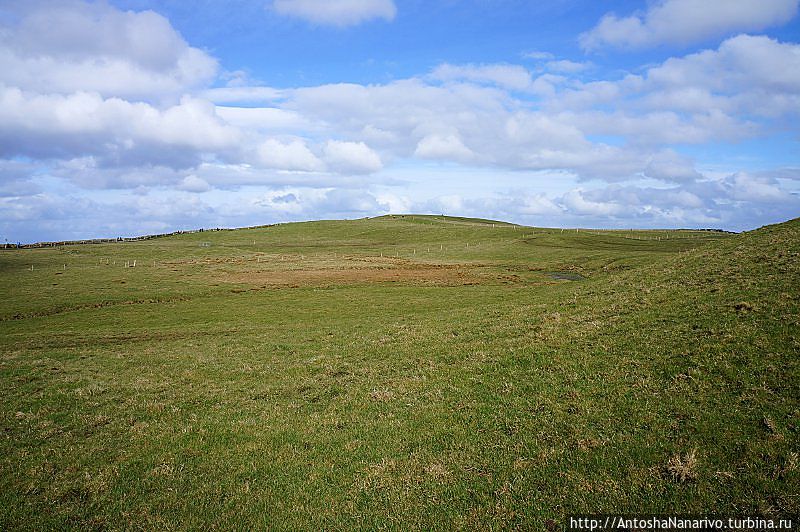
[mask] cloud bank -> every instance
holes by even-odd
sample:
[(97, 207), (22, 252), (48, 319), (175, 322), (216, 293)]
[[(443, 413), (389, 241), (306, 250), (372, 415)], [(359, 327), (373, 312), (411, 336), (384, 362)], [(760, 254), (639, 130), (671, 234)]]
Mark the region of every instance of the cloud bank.
[(215, 78), (218, 70), (217, 60), (204, 51), (190, 46), (163, 16), (151, 11), (124, 12), (103, 3), (68, 2), (64, 3), (33, 3), (29, 6), (22, 5), (11, 8), (21, 10), (7, 18), (20, 18), (17, 24), (4, 26), (0, 36), (0, 70), (3, 84), (25, 90), (63, 93), (96, 92), (102, 96), (146, 100), (175, 98), (193, 89), (205, 86)]
[[(373, 84), (338, 83), (290, 88), (249, 84), (243, 75), (222, 73), (216, 58), (189, 44), (165, 17), (153, 12), (121, 11), (107, 4), (72, 2), (16, 6), (0, 20), (0, 238), (47, 239), (153, 232), (201, 226), (235, 226), (294, 219), (367, 216), (400, 210), (496, 217), (532, 224), (627, 227), (710, 226), (739, 229), (800, 215), (797, 168), (696, 160), (707, 146), (748, 144), (798, 134), (800, 111), (800, 44), (757, 35), (738, 34), (704, 50), (674, 56), (631, 72), (600, 72), (595, 65), (542, 52), (528, 53), (535, 66), (506, 63), (443, 63), (417, 75)], [(273, 8), (323, 13), (336, 26), (395, 16), (392, 2), (343, 2), (315, 11), (316, 2), (284, 2)], [(675, 0), (654, 4), (648, 12), (634, 17), (642, 27), (652, 27), (681, 3)], [(797, 2), (767, 4), (773, 22), (793, 15)]]
[(605, 15), (594, 28), (580, 36), (580, 44), (586, 50), (597, 50), (605, 47), (628, 48), (641, 48), (667, 44), (684, 46), (739, 32), (751, 32), (786, 23), (797, 14), (799, 0), (728, 0), (712, 3), (693, 0), (661, 0), (650, 5), (646, 11), (623, 17), (610, 13)]

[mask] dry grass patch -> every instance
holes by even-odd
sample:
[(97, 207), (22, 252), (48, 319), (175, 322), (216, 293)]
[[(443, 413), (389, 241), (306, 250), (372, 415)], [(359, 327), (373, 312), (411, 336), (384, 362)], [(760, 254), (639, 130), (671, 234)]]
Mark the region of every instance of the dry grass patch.
[(696, 480), (698, 476), (697, 470), (699, 462), (697, 455), (697, 449), (694, 449), (682, 455), (678, 453), (674, 455), (668, 460), (666, 468), (668, 472), (674, 480), (681, 482)]
[(482, 280), (469, 269), (463, 266), (430, 264), (394, 265), (371, 265), (367, 263), (356, 266), (348, 266), (291, 270), (261, 271), (248, 271), (225, 273), (215, 279), (222, 282), (260, 286), (321, 286), (384, 283), (393, 283), (436, 286), (454, 286), (478, 283)]
[(388, 402), (394, 397), (394, 393), (390, 390), (384, 389), (375, 389), (370, 392), (370, 397), (373, 401), (380, 402)]

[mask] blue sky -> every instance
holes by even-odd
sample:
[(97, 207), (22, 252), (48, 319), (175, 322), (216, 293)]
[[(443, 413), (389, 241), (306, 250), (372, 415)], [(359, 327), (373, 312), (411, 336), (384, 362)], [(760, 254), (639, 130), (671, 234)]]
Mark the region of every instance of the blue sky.
[(800, 26), (797, 0), (518, 1), (514, 0), (254, 0), (192, 2), (135, 0), (99, 2), (41, 0), (0, 2), (0, 239), (12, 242), (141, 234), (199, 227), (237, 226), (320, 218), (351, 218), (401, 212), (419, 212), (499, 218), (525, 224), (568, 227), (712, 227), (743, 230), (800, 216)]

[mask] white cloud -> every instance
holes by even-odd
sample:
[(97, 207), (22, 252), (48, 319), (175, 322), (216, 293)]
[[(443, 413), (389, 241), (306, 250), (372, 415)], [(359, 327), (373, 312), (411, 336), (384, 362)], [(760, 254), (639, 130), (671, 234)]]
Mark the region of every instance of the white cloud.
[(560, 88), (568, 79), (564, 76), (547, 73), (539, 76), (534, 80), (530, 88), (530, 92), (538, 96), (545, 98), (552, 98), (557, 95)]
[(238, 107), (216, 106), (216, 113), (229, 124), (244, 129), (259, 131), (280, 131), (284, 133), (314, 130), (315, 126), (298, 112), (272, 107)]
[[(644, 75), (584, 83), (568, 77), (544, 74), (531, 83), (528, 70), (510, 65), (443, 65), (428, 76), (375, 85), (340, 84), (277, 90), (267, 87), (244, 86), (244, 93), (273, 97), (269, 107), (216, 106), (197, 98), (184, 98), (178, 105), (160, 106), (85, 93), (61, 96), (30, 93), (8, 88), (0, 90), (0, 156), (95, 157), (99, 167), (135, 164), (191, 169), (214, 158), (232, 166), (251, 162), (256, 168), (358, 176), (381, 171), (385, 161), (409, 158), (430, 159), (514, 169), (563, 171), (582, 179), (627, 180), (643, 175), (668, 182), (689, 182), (698, 177), (691, 162), (666, 155), (668, 145), (749, 138), (769, 130), (770, 121), (749, 122), (742, 117), (762, 113), (784, 117), (798, 97), (798, 46), (761, 37), (738, 36), (722, 43), (719, 48), (668, 60), (645, 71)], [(232, 186), (237, 172), (226, 171), (226, 180), (203, 177), (212, 186)], [(540, 100), (535, 104), (511, 91), (527, 85)], [(266, 178), (247, 172), (238, 175), (247, 183)], [(181, 179), (166, 177), (168, 183), (177, 184)], [(437, 84), (433, 79), (459, 82)]]
[(274, 0), (272, 6), (275, 11), (280, 14), (300, 18), (317, 25), (326, 25), (342, 27), (356, 25), (370, 20), (379, 19), (390, 21), (394, 19), (397, 10), (393, 0)]
[[(645, 85), (649, 100), (655, 104), (661, 103), (678, 110), (694, 110), (703, 105), (731, 112), (777, 116), (786, 113), (797, 113), (800, 108), (800, 45), (793, 43), (782, 43), (764, 36), (741, 35), (724, 41), (717, 50), (706, 50), (683, 57), (669, 59), (661, 65), (648, 70)], [(680, 96), (690, 96), (682, 104)]]
[(382, 169), (383, 165), (379, 155), (362, 142), (351, 142), (330, 140), (325, 143), (324, 150), (324, 159), (330, 168), (337, 172), (345, 174), (367, 174), (376, 172)]
[(563, 207), (559, 205), (552, 199), (543, 194), (539, 193), (534, 195), (526, 194), (520, 194), (507, 198), (508, 203), (512, 208), (507, 216), (524, 215), (522, 216), (541, 215), (558, 215), (564, 211)]
[(412, 212), (412, 201), (407, 197), (389, 193), (379, 193), (375, 195), (377, 203), (386, 206), (386, 213), (408, 213)]
[(309, 149), (304, 142), (298, 139), (294, 139), (286, 143), (280, 141), (275, 139), (268, 139), (261, 144), (258, 149), (259, 162), (269, 168), (294, 171), (304, 171), (309, 172), (324, 170), (324, 165)]
[(443, 81), (470, 81), (480, 83), (488, 83), (514, 90), (524, 90), (530, 87), (532, 80), (531, 74), (524, 67), (517, 65), (498, 64), (478, 65), (460, 65), (442, 64), (435, 68), (431, 74), (431, 78)]
[(430, 136), (444, 137), (457, 135), (465, 146), (472, 146), (472, 137), (482, 143), (489, 139), (490, 143), (481, 147), (481, 159), (488, 163), (494, 147), (500, 146), (500, 139), (492, 137), (503, 129), (503, 120), (510, 114), (506, 106), (509, 101), (508, 94), (495, 88), (463, 84), (448, 85), (443, 87), (428, 84), (418, 79), (409, 79), (382, 85), (365, 86), (349, 84), (328, 85), (294, 90), (285, 106), (306, 116), (314, 123), (327, 124), (333, 134), (347, 134), (349, 138), (369, 140), (396, 157), (412, 157), (421, 140)]
[(68, 2), (64, 4), (34, 3), (15, 17), (7, 17), (6, 22), (15, 21), (0, 31), (0, 82), (26, 90), (66, 93), (82, 91), (97, 92), (102, 95), (151, 100), (163, 100), (206, 85), (217, 73), (217, 61), (202, 50), (189, 46), (165, 17), (151, 11), (137, 12), (123, 12), (103, 3)]
[(44, 193), (19, 201), (5, 201), (0, 197), (0, 233), (18, 235), (17, 240), (32, 241), (39, 239), (41, 234), (47, 235), (49, 240), (126, 236), (159, 233), (181, 229), (219, 226), (219, 218), (214, 215), (214, 210), (194, 193), (173, 193), (166, 195), (128, 196), (111, 200), (96, 200), (70, 194), (63, 195)]
[(198, 193), (205, 192), (211, 189), (209, 183), (195, 175), (189, 175), (184, 178), (176, 188), (179, 190)]
[(504, 125), (505, 139), (517, 146), (536, 147), (540, 150), (557, 151), (557, 150), (582, 151), (587, 149), (591, 146), (580, 129), (562, 120), (556, 115), (541, 112), (519, 111), (509, 115), (506, 119)]
[(11, 155), (26, 155), (36, 157), (73, 157), (92, 154), (121, 162), (134, 160), (141, 164), (170, 162), (179, 166), (196, 159), (202, 152), (222, 153), (235, 148), (241, 138), (238, 130), (224, 123), (215, 113), (214, 107), (207, 101), (184, 97), (179, 104), (161, 110), (146, 103), (133, 103), (116, 98), (105, 99), (95, 93), (77, 93), (65, 96), (32, 94), (13, 88), (0, 88), (0, 152)]
[(441, 136), (439, 135), (429, 135), (419, 141), (414, 152), (414, 156), (426, 159), (442, 159), (466, 162), (474, 159), (474, 154), (470, 149), (466, 147), (458, 136), (454, 135)]
[[(371, 86), (348, 84), (327, 85), (287, 91), (284, 106), (316, 125), (315, 135), (346, 134), (350, 139), (367, 141), (392, 158), (429, 158), (508, 168), (565, 170), (584, 177), (620, 181), (648, 172), (659, 179), (687, 180), (694, 176), (691, 165), (658, 159), (664, 146), (720, 140), (737, 141), (766, 133), (769, 123), (748, 121), (734, 109), (699, 106), (701, 94), (714, 101), (728, 96), (719, 94), (719, 90), (737, 91), (740, 100), (752, 90), (752, 102), (761, 101), (761, 110), (769, 108), (775, 91), (766, 75), (749, 83), (724, 83), (721, 89), (716, 87), (719, 72), (707, 67), (710, 73), (679, 86), (698, 95), (693, 109), (671, 109), (668, 93), (678, 86), (658, 79), (657, 72), (672, 62), (650, 68), (643, 76), (627, 76), (619, 80), (584, 83), (549, 76), (549, 91), (542, 91), (542, 103), (536, 106), (497, 87), (469, 81), (441, 85), (429, 83), (424, 79), (412, 79)], [(785, 45), (765, 39), (777, 70), (790, 71), (783, 78), (791, 78), (793, 54), (785, 52)], [(688, 62), (680, 68), (686, 70), (695, 59), (691, 55), (673, 60)], [(717, 51), (709, 52), (719, 63), (728, 52)], [(791, 101), (792, 95), (787, 93), (775, 99), (780, 102)], [(465, 76), (486, 80), (468, 69)], [(615, 137), (609, 145), (596, 137)]]
[(558, 198), (553, 198), (541, 193), (530, 194), (522, 191), (506, 194), (500, 194), (492, 197), (471, 199), (461, 201), (462, 208), (474, 216), (489, 216), (495, 219), (511, 220), (528, 219), (541, 219), (541, 217), (559, 218), (565, 215), (568, 211)]
[(271, 190), (253, 200), (252, 205), (298, 219), (317, 219), (325, 217), (344, 218), (360, 217), (385, 213), (389, 211), (389, 205), (380, 200), (372, 193), (361, 190), (350, 190), (334, 188), (327, 188), (313, 189), (302, 187), (286, 187), (286, 188)]
[(34, 195), (41, 192), (41, 187), (31, 182), (30, 178), (38, 173), (37, 166), (31, 163), (13, 160), (8, 160), (0, 159), (0, 197), (21, 197)]
[(154, 164), (142, 163), (128, 166), (122, 165), (105, 165), (103, 161), (91, 156), (86, 156), (63, 161), (51, 170), (52, 175), (62, 177), (81, 187), (88, 189), (131, 189), (146, 190), (147, 188), (164, 186), (169, 187), (179, 185), (184, 176), (181, 172), (170, 167)]
[(655, 154), (650, 160), (644, 170), (644, 175), (653, 178), (668, 182), (678, 182), (676, 183), (695, 181), (703, 176), (695, 169), (694, 162), (686, 158), (671, 150), (666, 150), (659, 153)]
[(578, 113), (565, 112), (557, 115), (563, 123), (568, 124), (587, 135), (611, 135), (630, 139), (633, 145), (648, 146), (681, 143), (699, 144), (711, 140), (737, 141), (752, 136), (757, 130), (757, 126), (749, 122), (740, 122), (720, 111), (712, 109), (705, 112), (687, 116), (671, 111), (644, 111), (634, 109), (629, 111), (620, 110), (615, 112), (589, 111)]
[(556, 72), (572, 74), (580, 72), (590, 68), (591, 64), (586, 62), (577, 62), (569, 60), (553, 60), (545, 63), (544, 67), (551, 72)]
[(323, 162), (321, 171), (291, 170), (272, 168), (267, 168), (256, 160), (251, 163), (235, 163), (205, 162), (192, 169), (183, 171), (183, 174), (193, 174), (207, 182), (213, 188), (229, 192), (251, 187), (260, 187), (303, 186), (317, 189), (335, 186), (342, 189), (362, 189), (381, 184), (393, 182), (382, 176), (364, 174), (356, 175), (350, 174), (334, 175), (328, 172)]
[(774, 179), (778, 179), (792, 181), (800, 181), (800, 168), (794, 167), (783, 167), (781, 168), (776, 168), (753, 173), (758, 177), (766, 177)]
[(585, 135), (615, 135), (639, 147), (689, 143), (698, 144), (710, 141), (735, 141), (769, 135), (785, 126), (785, 118), (800, 115), (800, 44), (782, 43), (768, 37), (740, 35), (722, 42), (718, 48), (672, 58), (649, 68), (641, 75), (628, 75), (616, 81), (573, 82), (562, 87), (554, 86), (545, 103), (545, 113), (575, 127)]
[(773, 204), (778, 203), (792, 203), (797, 204), (800, 199), (779, 187), (777, 182), (773, 179), (765, 177), (757, 177), (745, 172), (738, 172), (725, 179), (724, 184), (729, 190), (730, 197), (736, 200), (748, 202), (760, 202)]
[(623, 17), (610, 13), (605, 15), (593, 29), (581, 35), (579, 39), (581, 46), (587, 50), (595, 50), (606, 46), (628, 48), (639, 48), (664, 44), (686, 45), (737, 32), (757, 31), (788, 22), (797, 14), (798, 0), (729, 0), (711, 3), (694, 0), (661, 0), (650, 5), (645, 12)]
[(554, 59), (554, 54), (544, 51), (530, 51), (532, 52), (523, 53), (521, 57), (525, 58), (537, 60), (547, 60)]

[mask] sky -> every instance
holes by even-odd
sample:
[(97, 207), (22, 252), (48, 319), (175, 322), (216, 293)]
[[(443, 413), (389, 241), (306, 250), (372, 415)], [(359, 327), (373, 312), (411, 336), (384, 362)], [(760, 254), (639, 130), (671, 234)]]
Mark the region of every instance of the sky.
[(49, 0), (0, 0), (0, 243), (129, 236), (198, 228), (235, 227), (316, 219), (350, 219), (394, 213), (427, 213), (490, 218), (537, 226), (613, 228), (715, 228), (742, 231), (800, 216), (800, 0), (539, 0), (158, 0), (59, 1)]

